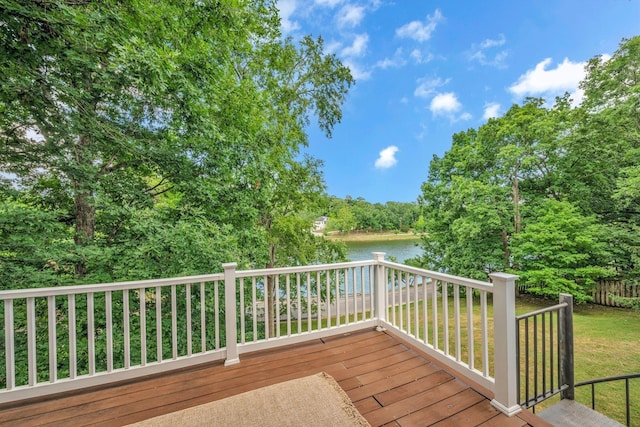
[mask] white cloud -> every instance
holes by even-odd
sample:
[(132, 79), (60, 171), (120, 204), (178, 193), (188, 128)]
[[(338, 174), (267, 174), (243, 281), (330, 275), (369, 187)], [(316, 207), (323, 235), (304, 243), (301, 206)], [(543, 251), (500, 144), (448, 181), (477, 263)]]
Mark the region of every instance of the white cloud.
[(398, 68), (403, 66), (406, 64), (406, 60), (403, 57), (402, 53), (402, 48), (398, 48), (395, 52), (393, 58), (385, 58), (377, 62), (375, 66), (377, 68), (385, 69), (390, 68)]
[(439, 77), (434, 79), (418, 79), (418, 85), (414, 92), (414, 96), (422, 98), (427, 98), (433, 94), (437, 88), (442, 86), (448, 83), (451, 79), (443, 80)]
[(499, 103), (489, 103), (485, 105), (484, 113), (483, 115), (483, 119), (487, 120), (490, 118), (495, 118), (499, 116), (500, 107), (501, 107)]
[(351, 46), (348, 46), (342, 49), (341, 55), (345, 57), (358, 57), (363, 55), (366, 51), (367, 46), (369, 38), (368, 34), (367, 33), (357, 35), (356, 36)]
[(336, 39), (325, 44), (325, 51), (328, 53), (337, 53), (343, 45), (338, 41)]
[(584, 90), (580, 88), (577, 88), (576, 90), (570, 93), (570, 98), (571, 98), (570, 102), (571, 106), (576, 107), (582, 104), (583, 100), (584, 100), (585, 94)]
[(422, 64), (430, 62), (434, 57), (433, 54), (429, 53), (428, 52), (425, 56), (419, 49), (415, 49), (411, 52), (410, 57), (418, 64)]
[(439, 9), (436, 9), (433, 16), (427, 15), (426, 21), (424, 23), (420, 21), (413, 21), (404, 25), (396, 30), (396, 35), (401, 38), (408, 38), (413, 39), (419, 42), (423, 42), (428, 40), (431, 38), (431, 34), (436, 30), (437, 23), (443, 20), (443, 16)]
[(468, 54), (469, 61), (478, 61), (481, 65), (492, 66), (503, 68), (505, 67), (505, 61), (508, 55), (508, 50), (501, 50), (495, 53), (493, 52), (487, 52), (495, 50), (493, 48), (502, 46), (506, 43), (506, 39), (503, 34), (500, 34), (498, 39), (486, 39), (478, 44), (473, 44)]
[(336, 17), (337, 21), (339, 27), (349, 27), (353, 28), (359, 25), (364, 18), (365, 14), (365, 7), (347, 4), (339, 11)]
[(585, 62), (572, 62), (566, 58), (553, 69), (546, 69), (552, 62), (552, 58), (546, 58), (535, 66), (534, 70), (529, 70), (524, 74), (519, 77), (518, 81), (509, 87), (509, 91), (517, 96), (533, 96), (546, 95), (550, 96), (561, 95), (565, 92), (573, 92), (578, 88), (579, 82), (585, 77)]
[(600, 58), (602, 62), (603, 63), (607, 62), (613, 57), (609, 54), (605, 53), (600, 55)]
[(404, 65), (404, 62), (400, 61), (398, 61), (395, 59), (386, 58), (384, 59), (376, 62), (375, 67), (378, 68), (384, 69), (391, 68), (396, 68), (400, 67)]
[(319, 6), (331, 8), (333, 8), (339, 4), (344, 0), (315, 0), (315, 4)]
[(506, 43), (506, 39), (504, 35), (503, 34), (499, 34), (499, 38), (494, 40), (495, 39), (486, 39), (482, 42), (479, 44), (480, 49), (487, 49), (492, 47), (501, 46), (505, 44)]
[(371, 71), (365, 70), (363, 69), (352, 61), (348, 59), (345, 59), (341, 62), (350, 69), (352, 77), (357, 81), (367, 80), (371, 78)]
[(375, 167), (378, 169), (387, 169), (397, 164), (397, 160), (395, 157), (395, 153), (399, 151), (397, 146), (392, 145), (386, 148), (379, 152), (379, 156), (375, 163)]
[(278, 0), (277, 7), (279, 10), (279, 14), (281, 18), (281, 29), (284, 35), (300, 29), (300, 25), (298, 22), (289, 20), (291, 16), (297, 7), (296, 0)]
[(438, 93), (431, 101), (429, 108), (434, 116), (443, 116), (448, 118), (452, 122), (471, 120), (473, 116), (467, 112), (463, 112), (458, 115), (456, 114), (462, 109), (462, 105), (458, 100), (456, 95), (451, 92), (446, 93)]
[(431, 112), (435, 115), (449, 115), (455, 113), (460, 110), (462, 106), (453, 92), (449, 92), (447, 93), (439, 93), (431, 100), (430, 107)]

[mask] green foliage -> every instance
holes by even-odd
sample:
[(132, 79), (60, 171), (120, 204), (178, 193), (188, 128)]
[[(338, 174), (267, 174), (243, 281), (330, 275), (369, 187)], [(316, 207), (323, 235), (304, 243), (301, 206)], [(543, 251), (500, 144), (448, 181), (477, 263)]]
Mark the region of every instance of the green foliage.
[[(341, 106), (354, 79), (334, 54), (325, 53), (322, 39), (282, 40), (275, 0), (134, 1), (5, 1), (0, 1), (0, 142), (0, 289), (108, 282), (221, 272), (221, 263), (237, 261), (240, 269), (345, 260), (345, 246), (311, 235), (311, 222), (325, 200), (321, 161), (299, 157), (299, 148), (307, 143), (306, 128), (313, 117), (328, 137), (341, 118)], [(147, 361), (155, 361), (157, 322), (161, 321), (162, 357), (172, 357), (171, 291), (148, 289), (143, 296), (136, 290), (112, 293), (114, 367), (124, 367), (124, 299), (128, 294), (130, 314), (147, 307)], [(204, 296), (195, 285), (188, 300), (185, 286), (177, 286), (176, 313), (185, 313), (191, 303), (193, 342), (199, 342), (201, 314), (208, 326), (205, 351), (224, 344), (224, 332), (218, 336), (210, 329), (224, 318), (224, 288), (214, 292), (210, 283)], [(88, 373), (88, 298), (75, 298), (79, 374)], [(15, 302), (17, 383), (26, 384), (27, 342), (24, 300)], [(58, 376), (68, 376), (68, 299), (53, 299), (58, 317)], [(36, 324), (38, 381), (47, 381), (48, 353), (46, 322)], [(134, 363), (142, 358), (139, 317), (131, 315), (131, 358)], [(105, 369), (107, 331), (100, 327), (95, 332), (97, 370)], [(177, 354), (186, 355), (186, 316), (178, 316)], [(95, 324), (105, 324), (105, 293), (94, 293)], [(46, 319), (47, 299), (36, 299), (36, 318)], [(158, 299), (163, 319), (155, 319)], [(206, 313), (200, 313), (199, 299), (204, 299)]]
[(330, 219), (328, 227), (332, 230), (337, 230), (342, 232), (357, 231), (380, 231), (403, 230), (407, 232), (416, 221), (419, 215), (419, 207), (414, 203), (388, 202), (384, 204), (367, 202), (361, 197), (354, 200), (349, 196), (345, 199), (330, 197), (327, 213)]
[(414, 221), (413, 227), (415, 231), (420, 233), (425, 231), (426, 226), (426, 222), (424, 217), (425, 216), (421, 214), (415, 222)]
[(521, 283), (526, 286), (528, 291), (546, 297), (556, 298), (559, 293), (572, 293), (578, 303), (590, 300), (590, 293), (598, 279), (607, 278), (615, 273), (605, 266), (609, 258), (604, 237), (604, 229), (596, 220), (594, 216), (585, 217), (570, 203), (548, 199), (533, 209), (524, 231), (514, 236), (512, 244), (514, 257)]
[(337, 211), (335, 218), (330, 218), (330, 227), (336, 229), (341, 232), (347, 234), (355, 228), (356, 224), (355, 218), (352, 212), (348, 206), (344, 206)]
[(326, 255), (330, 260), (335, 254), (309, 236), (311, 212), (317, 211), (324, 192), (320, 161), (298, 158), (299, 148), (306, 144), (306, 127), (314, 117), (328, 136), (341, 118), (341, 107), (354, 80), (335, 55), (325, 53), (322, 39), (304, 38), (297, 42), (281, 38), (275, 1), (223, 0), (160, 2), (141, 0), (131, 4), (109, 0), (98, 2), (34, 1), (6, 1), (0, 7), (0, 41), (4, 53), (0, 58), (0, 138), (4, 147), (0, 152), (1, 192), (8, 196), (2, 207), (2, 288), (127, 280), (218, 271), (222, 262), (236, 261), (246, 268), (271, 264), (274, 246), (283, 262), (314, 262)]
[(62, 212), (46, 211), (25, 203), (10, 199), (0, 200), (0, 290), (12, 289), (18, 285), (22, 288), (45, 286), (52, 286), (72, 280), (73, 276), (73, 264), (75, 256), (73, 249), (73, 236), (70, 228), (60, 221)]
[(640, 311), (640, 298), (622, 297), (611, 294), (609, 294), (609, 298), (614, 302), (618, 304), (623, 307), (632, 308), (636, 310), (636, 311)]

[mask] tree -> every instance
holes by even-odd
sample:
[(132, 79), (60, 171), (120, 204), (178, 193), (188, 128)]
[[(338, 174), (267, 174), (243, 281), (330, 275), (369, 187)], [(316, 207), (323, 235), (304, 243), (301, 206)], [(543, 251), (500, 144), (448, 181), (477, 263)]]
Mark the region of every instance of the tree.
[(28, 2), (4, 1), (0, 14), (3, 49), (0, 77), (4, 83), (0, 92), (0, 134), (5, 141), (0, 160), (3, 171), (14, 173), (21, 185), (32, 186), (40, 176), (63, 186), (67, 197), (73, 201), (74, 240), (78, 257), (74, 267), (78, 277), (88, 273), (84, 252), (96, 244), (96, 233), (104, 233), (97, 221), (105, 206), (112, 204), (138, 207), (149, 205), (151, 199), (176, 183), (199, 177), (204, 171), (202, 166), (218, 161), (227, 167), (217, 167), (216, 174), (228, 180), (233, 172), (222, 148), (241, 130), (239, 120), (228, 121), (230, 110), (241, 116), (244, 112), (234, 94), (246, 94), (254, 86), (240, 84), (234, 78), (234, 64), (227, 59), (234, 51), (251, 49), (252, 34), (266, 34), (270, 28), (261, 21), (269, 12), (258, 3), (204, 2), (159, 3), (143, 0), (134, 6), (110, 0), (102, 2), (42, 1)]
[[(35, 1), (27, 3), (7, 0), (0, 3), (0, 30), (3, 52), (1, 59), (0, 118), (0, 170), (13, 179), (8, 185), (21, 188), (16, 199), (38, 210), (57, 213), (48, 220), (69, 226), (74, 244), (69, 250), (77, 280), (121, 280), (179, 272), (186, 274), (208, 272), (218, 264), (232, 259), (248, 266), (264, 264), (268, 258), (268, 231), (262, 208), (276, 206), (288, 190), (277, 182), (295, 162), (300, 145), (306, 144), (305, 127), (314, 113), (328, 136), (341, 117), (340, 109), (353, 78), (335, 56), (324, 53), (321, 39), (304, 38), (299, 44), (281, 38), (275, 1), (247, 0), (221, 0), (161, 2), (142, 0), (133, 4), (116, 1)], [(164, 244), (158, 237), (170, 238), (181, 231), (190, 235), (182, 246)], [(225, 247), (225, 251), (199, 251), (205, 245)], [(152, 261), (162, 257), (177, 263), (169, 266)], [(177, 254), (195, 255), (189, 266)], [(133, 267), (132, 254), (141, 256)], [(149, 257), (139, 251), (147, 246)], [(139, 248), (133, 242), (147, 242)]]
[[(256, 186), (257, 193), (260, 200), (260, 226), (265, 230), (268, 246), (267, 269), (283, 263), (291, 265), (332, 261), (345, 258), (344, 249), (338, 245), (313, 236), (311, 232), (313, 218), (310, 213), (318, 210), (319, 203), (324, 193), (324, 184), (320, 170), (322, 163), (307, 156), (301, 161), (296, 159), (299, 147), (307, 143), (305, 128), (310, 122), (310, 116), (315, 113), (320, 129), (324, 131), (327, 137), (331, 137), (333, 128), (341, 119), (341, 107), (349, 87), (355, 83), (348, 68), (340, 63), (335, 54), (325, 54), (322, 38), (314, 39), (309, 36), (301, 39), (297, 47), (289, 37), (282, 43), (277, 39), (269, 40), (256, 56), (247, 61), (241, 72), (243, 77), (257, 82), (268, 99), (270, 107), (266, 109), (265, 138), (276, 147), (265, 156)], [(278, 294), (273, 277), (268, 277), (266, 287), (269, 308), (275, 310)], [(270, 329), (273, 334), (276, 316), (272, 315)]]
[(455, 155), (441, 159), (434, 158), (430, 166), (430, 180), (424, 183), (422, 187), (423, 192), (426, 234), (422, 239), (423, 252), (420, 262), (424, 267), (486, 280), (486, 275), (493, 271), (503, 269), (505, 263), (510, 261), (505, 256), (509, 248), (504, 248), (512, 229), (510, 212), (509, 189), (468, 177), (457, 175), (450, 165), (459, 163), (455, 160), (456, 154), (470, 151), (464, 148), (467, 143), (474, 140), (475, 131), (454, 135), (454, 148), (450, 153)]
[[(418, 218), (420, 209), (415, 203), (394, 202), (390, 201), (384, 204), (378, 203), (371, 203), (367, 201), (362, 197), (358, 197), (354, 200), (350, 195), (343, 199), (335, 197), (330, 198), (327, 214), (333, 219), (330, 224), (331, 228), (343, 231), (347, 230), (370, 231), (398, 231), (407, 232), (411, 226)], [(345, 224), (339, 218), (346, 219), (346, 210), (339, 214), (343, 208), (347, 208), (353, 217), (353, 221), (348, 223), (349, 229), (345, 228)]]
[(638, 261), (640, 257), (640, 240), (638, 232), (640, 225), (640, 211), (638, 203), (637, 183), (640, 164), (640, 36), (623, 40), (611, 58), (593, 57), (586, 66), (587, 75), (580, 85), (585, 93), (585, 100), (578, 112), (576, 129), (571, 135), (567, 161), (571, 163), (566, 173), (575, 189), (572, 200), (586, 211), (596, 214), (600, 220), (608, 226), (609, 246), (615, 255), (613, 265), (619, 274), (635, 280), (638, 276)]
[[(498, 270), (516, 272), (528, 284), (538, 280), (535, 290), (548, 296), (559, 289), (572, 289), (578, 299), (585, 300), (584, 283), (596, 275), (606, 277), (607, 252), (596, 253), (597, 262), (591, 259), (585, 266), (592, 268), (590, 277), (584, 270), (568, 278), (565, 272), (556, 279), (565, 281), (563, 287), (547, 277), (542, 281), (542, 265), (533, 263), (531, 257), (537, 257), (531, 242), (545, 241), (543, 226), (536, 226), (536, 215), (525, 216), (523, 212), (541, 212), (554, 201), (560, 201), (570, 189), (562, 185), (563, 172), (562, 168), (566, 147), (563, 140), (571, 128), (568, 98), (559, 98), (552, 109), (544, 108), (544, 100), (528, 99), (523, 106), (514, 105), (503, 117), (491, 120), (478, 129), (454, 135), (452, 147), (441, 159), (437, 157), (431, 162), (429, 180), (423, 184), (423, 198), (427, 237), (423, 238), (424, 255), (420, 261), (425, 266), (480, 279), (486, 279), (488, 273)], [(576, 256), (588, 256), (590, 248), (583, 245), (567, 251)], [(559, 223), (567, 213), (561, 210), (553, 210), (549, 216), (557, 215)], [(597, 233), (595, 247), (602, 245), (603, 233)], [(572, 239), (571, 233), (559, 234), (558, 239)], [(568, 281), (574, 283), (573, 287), (567, 286)], [(558, 270), (544, 270), (556, 274)]]
[[(266, 203), (262, 206), (261, 224), (265, 231), (268, 244), (268, 256), (265, 266), (271, 268), (282, 266), (304, 265), (320, 262), (327, 263), (345, 260), (345, 251), (343, 246), (312, 234), (311, 230), (315, 215), (320, 209), (325, 188), (320, 169), (322, 162), (308, 156), (302, 161), (292, 161), (284, 167), (272, 171), (273, 177), (259, 187)], [(266, 285), (268, 292), (268, 306), (272, 308), (271, 323), (268, 336), (274, 336), (276, 325), (276, 317), (274, 311), (277, 305), (275, 299), (279, 297), (274, 277), (268, 275)]]
[(609, 255), (604, 237), (605, 228), (597, 222), (595, 216), (583, 216), (571, 203), (547, 199), (538, 206), (528, 209), (531, 217), (527, 222), (523, 232), (513, 237), (513, 254), (519, 268), (516, 273), (520, 276), (520, 282), (527, 287), (528, 292), (555, 299), (559, 293), (571, 293), (579, 303), (592, 299), (590, 294), (598, 279), (607, 278), (615, 273), (606, 266)]
[(344, 206), (337, 211), (335, 219), (331, 218), (329, 220), (333, 223), (332, 226), (341, 232), (348, 234), (357, 224), (354, 216), (351, 210), (348, 206)]
[(419, 215), (417, 220), (415, 221), (413, 225), (415, 232), (421, 233), (425, 231), (426, 223), (424, 216), (423, 214)]

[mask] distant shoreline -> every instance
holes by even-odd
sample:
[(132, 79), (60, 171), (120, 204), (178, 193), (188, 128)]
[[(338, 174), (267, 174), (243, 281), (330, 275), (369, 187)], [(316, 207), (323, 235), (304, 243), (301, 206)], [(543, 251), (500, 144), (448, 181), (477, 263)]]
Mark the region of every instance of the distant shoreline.
[(414, 234), (413, 232), (407, 233), (381, 232), (370, 232), (366, 233), (333, 234), (327, 234), (325, 237), (330, 240), (337, 240), (347, 242), (370, 241), (389, 241), (412, 240), (419, 240), (422, 236), (419, 234)]

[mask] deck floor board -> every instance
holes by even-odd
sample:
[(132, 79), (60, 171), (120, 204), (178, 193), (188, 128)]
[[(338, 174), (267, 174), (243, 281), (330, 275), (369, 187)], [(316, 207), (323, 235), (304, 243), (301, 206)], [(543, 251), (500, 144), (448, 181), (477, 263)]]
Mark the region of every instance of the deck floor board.
[(50, 398), (0, 405), (0, 425), (15, 426), (58, 425), (73, 426), (78, 425), (119, 426), (217, 400), (269, 385), (314, 374), (323, 371), (333, 376), (347, 393), (363, 416), (374, 426), (476, 425), (545, 426), (546, 422), (533, 415), (508, 418), (493, 408), (480, 389), (457, 378), (432, 359), (386, 333), (368, 330), (315, 340), (306, 343), (241, 355), (241, 363), (227, 367), (220, 361), (168, 373), (107, 386), (54, 396)]

